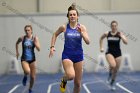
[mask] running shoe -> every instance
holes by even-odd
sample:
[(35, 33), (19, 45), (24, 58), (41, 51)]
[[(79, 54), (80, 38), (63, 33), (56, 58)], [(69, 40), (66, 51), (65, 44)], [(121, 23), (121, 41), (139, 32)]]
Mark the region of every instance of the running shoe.
[(62, 78), (60, 86), (60, 89), (61, 93), (64, 93), (66, 91), (66, 87), (67, 81), (66, 81)]

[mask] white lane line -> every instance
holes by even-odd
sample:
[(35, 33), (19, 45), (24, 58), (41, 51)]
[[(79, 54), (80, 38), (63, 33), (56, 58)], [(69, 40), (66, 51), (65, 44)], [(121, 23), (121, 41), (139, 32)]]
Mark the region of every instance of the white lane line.
[(48, 88), (47, 93), (51, 93), (51, 90), (52, 86), (59, 84), (61, 83), (58, 82), (53, 83), (49, 84)]
[(116, 83), (117, 86), (125, 91), (129, 93), (135, 93), (131, 91), (127, 89), (127, 88), (120, 84), (120, 83), (124, 83), (131, 82), (131, 81), (134, 82), (140, 81), (139, 79), (135, 79), (132, 77), (128, 76), (124, 75), (126, 76), (122, 76), (128, 80), (126, 81), (121, 81)]
[(83, 86), (85, 90), (87, 93), (91, 93), (87, 86), (85, 85), (87, 84), (83, 84)]
[(21, 84), (18, 84), (14, 86), (8, 93), (13, 93), (17, 88), (21, 86)]
[[(116, 85), (117, 86), (128, 93), (134, 93), (132, 91), (128, 90), (128, 89), (117, 82)], [(103, 82), (107, 87), (112, 88), (104, 82)], [(122, 81), (121, 84), (122, 82), (125, 83), (130, 81)], [(100, 79), (100, 78), (99, 77), (99, 79)]]
[(128, 93), (135, 93), (129, 90), (125, 87), (118, 83), (116, 83), (117, 86), (122, 89)]
[(92, 84), (100, 82), (102, 82), (100, 79), (99, 81), (87, 82), (82, 84), (84, 88), (87, 93), (91, 93), (88, 87), (87, 86), (88, 84)]
[[(57, 82), (49, 84), (47, 91), (47, 93), (51, 93), (52, 86), (59, 85), (60, 83), (61, 82)], [(70, 93), (70, 92), (69, 88), (70, 89), (67, 84), (68, 89), (67, 87), (67, 89), (68, 93)], [(70, 83), (72, 83), (72, 81), (67, 82)]]

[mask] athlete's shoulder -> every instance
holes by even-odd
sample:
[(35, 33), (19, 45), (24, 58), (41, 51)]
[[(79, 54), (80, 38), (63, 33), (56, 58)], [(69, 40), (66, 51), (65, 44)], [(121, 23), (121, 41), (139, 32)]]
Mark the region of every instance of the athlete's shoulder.
[(87, 30), (85, 25), (81, 24), (79, 24), (80, 28), (86, 31)]
[(62, 27), (62, 29), (66, 29), (67, 25), (68, 24), (64, 24), (60, 27)]
[(60, 26), (59, 29), (60, 30), (64, 32), (66, 30), (67, 26), (67, 24), (64, 24)]
[(18, 44), (23, 41), (24, 37), (25, 36), (20, 36), (22, 37), (19, 37), (16, 43), (17, 44)]
[(107, 36), (109, 36), (107, 35), (111, 32), (109, 31), (104, 32), (104, 35)]
[(26, 36), (24, 35), (22, 36), (19, 37), (19, 38), (22, 42)]

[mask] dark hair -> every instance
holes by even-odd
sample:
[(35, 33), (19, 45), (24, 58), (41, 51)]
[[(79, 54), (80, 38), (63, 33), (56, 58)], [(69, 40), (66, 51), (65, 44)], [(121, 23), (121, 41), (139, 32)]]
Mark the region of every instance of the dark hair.
[(113, 23), (116, 23), (118, 26), (118, 22), (114, 20), (113, 20), (110, 25), (111, 27)]
[(25, 25), (24, 29), (25, 31), (27, 27), (31, 27), (30, 28), (32, 31), (32, 26), (30, 25)]
[(68, 9), (67, 18), (69, 15), (69, 11), (74, 10), (75, 10), (78, 16), (79, 16), (78, 10), (76, 8), (76, 4), (74, 2)]

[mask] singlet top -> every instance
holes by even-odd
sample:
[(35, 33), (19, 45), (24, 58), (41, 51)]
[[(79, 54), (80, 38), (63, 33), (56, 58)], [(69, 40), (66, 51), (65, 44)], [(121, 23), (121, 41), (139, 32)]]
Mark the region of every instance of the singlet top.
[(35, 48), (34, 42), (33, 38), (34, 40), (33, 35), (31, 39), (28, 39), (25, 35), (22, 42), (22, 59), (29, 61), (33, 60), (34, 59), (35, 59), (34, 47)]
[(120, 32), (118, 32), (114, 35), (111, 34), (111, 31), (109, 31), (107, 38), (108, 46), (108, 50), (112, 51), (116, 50), (120, 50), (120, 43), (121, 37), (119, 35)]
[(73, 30), (70, 26), (70, 24), (67, 24), (66, 32), (64, 34), (65, 39), (64, 46), (64, 52), (66, 53), (75, 55), (76, 54), (83, 54), (82, 41), (82, 37), (80, 33), (81, 32), (78, 32), (76, 28), (74, 29)]

